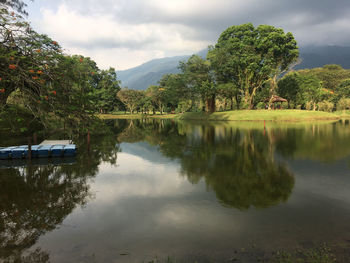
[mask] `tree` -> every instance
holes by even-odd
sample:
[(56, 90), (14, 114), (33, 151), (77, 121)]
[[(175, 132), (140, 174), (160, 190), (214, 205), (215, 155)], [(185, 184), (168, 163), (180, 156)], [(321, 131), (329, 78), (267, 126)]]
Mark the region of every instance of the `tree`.
[(150, 97), (153, 103), (159, 110), (161, 114), (162, 114), (164, 110), (167, 103), (166, 89), (162, 87), (160, 87), (156, 85), (151, 85), (146, 91), (146, 96)]
[(302, 76), (301, 79), (300, 87), (307, 101), (312, 104), (312, 108), (315, 112), (317, 104), (320, 101), (323, 94), (322, 85), (321, 87), (321, 82), (317, 77), (310, 75), (305, 75), (307, 76)]
[(338, 85), (335, 91), (336, 93), (336, 95), (337, 101), (341, 99), (342, 98), (350, 98), (350, 79), (346, 79), (348, 80), (345, 80)]
[(47, 36), (36, 33), (30, 26), (21, 16), (9, 11), (6, 7), (0, 10), (0, 18), (2, 22), (0, 26), (0, 108), (1, 111), (7, 103), (9, 97), (16, 92), (20, 102), (20, 105), (30, 111), (34, 118), (39, 119), (46, 129), (52, 123), (52, 119), (58, 120), (68, 124), (73, 129), (83, 129), (94, 117), (95, 105), (93, 101), (92, 93), (97, 83), (96, 73), (99, 71), (95, 62), (87, 58), (80, 56), (64, 56), (58, 43)]
[(159, 88), (160, 88), (162, 92), (163, 102), (166, 106), (171, 108), (173, 111), (177, 107), (179, 102), (183, 99), (189, 96), (187, 88), (186, 90), (186, 85), (182, 74), (165, 74), (159, 81)]
[(253, 108), (253, 99), (258, 89), (262, 87), (265, 82), (269, 80), (276, 82), (277, 76), (286, 71), (289, 67), (298, 57), (298, 50), (296, 42), (292, 34), (290, 33), (285, 34), (283, 30), (267, 25), (261, 25), (256, 28), (250, 23), (236, 26), (232, 26), (227, 29), (221, 34), (215, 47), (211, 47), (208, 54), (208, 58), (211, 63), (215, 73), (217, 81), (228, 83), (232, 81), (244, 94), (244, 99), (245, 103), (250, 109)]
[(107, 70), (102, 70), (97, 73), (97, 85), (94, 91), (94, 97), (95, 102), (99, 109), (101, 113), (114, 110), (114, 108), (120, 105), (120, 101), (117, 96), (117, 94), (120, 90), (120, 82), (117, 78), (116, 72), (114, 68), (110, 68)]
[(233, 110), (233, 97), (235, 100), (237, 109), (239, 109), (240, 99), (241, 101), (239, 89), (236, 87), (234, 83), (222, 83), (217, 86), (217, 93), (223, 97), (224, 98), (230, 100), (231, 104), (231, 110)]
[(192, 91), (193, 94), (198, 94), (202, 100), (205, 104), (205, 110), (208, 112), (214, 112), (215, 108), (216, 86), (214, 82), (210, 72), (211, 68), (210, 66), (210, 62), (201, 58), (199, 55), (194, 55), (189, 58), (187, 62), (180, 62), (179, 67), (183, 74), (187, 85), (188, 89)]
[(20, 13), (23, 14), (27, 15), (27, 13), (25, 9), (24, 9), (27, 5), (24, 1), (18, 0), (0, 0), (0, 8), (1, 6), (1, 5), (6, 6), (8, 6)]
[(288, 74), (278, 81), (278, 86), (277, 91), (278, 95), (288, 100), (288, 102), (289, 106), (294, 105), (300, 105), (305, 103), (306, 102), (300, 100), (300, 96), (302, 91), (300, 86), (301, 82), (301, 78), (299, 73), (294, 72), (290, 74)]
[(140, 91), (124, 88), (126, 89), (121, 89), (117, 94), (118, 98), (122, 101), (129, 110), (131, 114), (135, 111), (142, 96), (141, 92)]

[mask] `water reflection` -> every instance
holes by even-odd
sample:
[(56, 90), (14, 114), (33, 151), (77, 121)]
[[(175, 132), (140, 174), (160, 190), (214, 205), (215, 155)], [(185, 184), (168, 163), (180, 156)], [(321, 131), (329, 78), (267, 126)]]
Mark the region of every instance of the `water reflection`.
[[(263, 249), (292, 246), (297, 246), (299, 241), (307, 242), (316, 240), (343, 239), (349, 232), (348, 224), (350, 216), (348, 187), (350, 183), (346, 163), (350, 154), (350, 127), (348, 123), (310, 124), (281, 124), (267, 123), (265, 129), (263, 123), (218, 123), (212, 124), (179, 122), (168, 120), (120, 120), (109, 122), (110, 134), (91, 138), (92, 143), (89, 148), (82, 139), (79, 143), (79, 153), (75, 159), (61, 164), (52, 159), (49, 163), (13, 163), (17, 168), (0, 164), (0, 190), (0, 262), (61, 262), (65, 261), (90, 262), (132, 261), (141, 262), (151, 254), (167, 256), (173, 254), (184, 258), (192, 253), (201, 253), (206, 258), (211, 252), (223, 251), (225, 257), (235, 250), (254, 241)], [(120, 254), (130, 253), (130, 259)], [(100, 257), (95, 261), (95, 254)], [(76, 209), (83, 206), (84, 210)]]
[(252, 206), (258, 208), (262, 208), (272, 206), (287, 200), (291, 193), (294, 185), (294, 177), (285, 165), (275, 160), (271, 141), (268, 136), (264, 136), (262, 131), (252, 130), (245, 130), (201, 124), (196, 125), (183, 123), (177, 123), (173, 121), (132, 120), (125, 131), (119, 137), (120, 142), (129, 142), (146, 141), (152, 145), (158, 145), (160, 151), (167, 157), (180, 160), (181, 172), (192, 183), (198, 183), (201, 179), (205, 180), (208, 188), (214, 190), (219, 200), (225, 205), (241, 209), (247, 209)]
[[(90, 179), (94, 178), (98, 172), (98, 167), (102, 161), (115, 165), (117, 160), (117, 153), (119, 149), (114, 133), (105, 136), (93, 138), (91, 146), (88, 148), (84, 141), (78, 142), (79, 148), (79, 153), (76, 158), (67, 164), (65, 159), (61, 160), (65, 164), (61, 164), (59, 159), (43, 160), (35, 160), (31, 163), (2, 161), (0, 167), (7, 167), (0, 170), (0, 261), (5, 262), (49, 262), (49, 254), (39, 248), (34, 251), (26, 252), (28, 248), (32, 247), (42, 235), (57, 228), (70, 213), (77, 207), (85, 205), (93, 196), (90, 190)], [(15, 164), (15, 168), (8, 167)]]

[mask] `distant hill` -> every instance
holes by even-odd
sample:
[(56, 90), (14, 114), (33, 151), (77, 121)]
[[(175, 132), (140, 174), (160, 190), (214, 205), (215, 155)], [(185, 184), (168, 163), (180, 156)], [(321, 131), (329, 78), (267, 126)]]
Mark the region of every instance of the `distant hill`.
[[(164, 74), (168, 74), (179, 73), (178, 65), (181, 60), (186, 60), (191, 56), (180, 56), (155, 59), (133, 68), (117, 72), (118, 79), (121, 80), (122, 87), (127, 87), (131, 89), (143, 90), (147, 89), (150, 85), (156, 85)], [(321, 46), (319, 47), (311, 46), (300, 48), (300, 56), (303, 61), (294, 68), (297, 69), (320, 67), (327, 64), (338, 64), (345, 68), (350, 69), (350, 47), (330, 46)], [(205, 58), (207, 53), (206, 49), (196, 53), (204, 58)]]
[(300, 56), (302, 60), (301, 64), (297, 65), (294, 69), (301, 69), (310, 68), (321, 67), (328, 64), (337, 64), (342, 66), (343, 68), (350, 69), (350, 47), (334, 46), (318, 46), (320, 47), (312, 46), (300, 48)]

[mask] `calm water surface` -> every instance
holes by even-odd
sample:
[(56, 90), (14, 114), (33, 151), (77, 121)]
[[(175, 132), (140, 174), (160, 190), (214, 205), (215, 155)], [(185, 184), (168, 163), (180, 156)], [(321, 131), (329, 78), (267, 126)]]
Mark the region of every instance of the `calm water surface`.
[[(350, 251), (350, 126), (348, 122), (304, 124), (288, 124), (260, 123), (221, 123), (213, 124), (178, 122), (167, 120), (109, 121), (110, 131), (109, 135), (92, 138), (90, 149), (83, 143), (79, 143), (79, 153), (75, 159), (48, 159), (33, 160), (32, 165), (19, 161), (0, 161), (0, 262), (21, 259), (26, 262), (146, 262), (156, 258), (165, 260), (168, 256), (181, 261), (226, 261), (234, 258), (237, 253), (260, 255), (279, 249), (308, 248), (326, 241), (330, 245)], [(2, 138), (0, 142), (6, 145), (6, 139)]]

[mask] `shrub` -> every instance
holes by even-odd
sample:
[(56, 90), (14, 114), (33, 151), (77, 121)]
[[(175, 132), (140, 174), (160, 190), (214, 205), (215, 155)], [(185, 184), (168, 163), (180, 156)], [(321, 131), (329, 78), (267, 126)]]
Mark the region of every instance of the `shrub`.
[(306, 102), (305, 107), (306, 110), (312, 110), (313, 108), (313, 103), (311, 102)]
[(263, 102), (259, 102), (256, 107), (258, 109), (265, 109), (266, 104)]
[(288, 102), (282, 102), (281, 107), (283, 109), (288, 109)]
[(318, 109), (319, 111), (332, 112), (334, 107), (334, 104), (332, 102), (326, 101), (321, 101), (323, 102), (319, 102), (318, 105)]
[(350, 98), (342, 98), (338, 101), (337, 106), (337, 110), (343, 110), (350, 109)]

